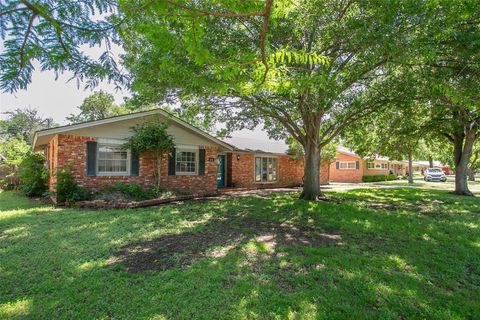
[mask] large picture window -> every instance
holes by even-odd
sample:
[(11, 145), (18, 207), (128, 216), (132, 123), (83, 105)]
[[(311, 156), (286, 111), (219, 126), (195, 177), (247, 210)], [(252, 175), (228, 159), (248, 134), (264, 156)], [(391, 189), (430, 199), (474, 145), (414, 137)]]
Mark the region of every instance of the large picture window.
[(128, 157), (129, 159), (128, 151), (123, 149), (119, 146), (99, 145), (98, 149), (97, 160), (97, 172), (100, 174), (115, 174), (119, 175), (123, 174), (127, 175), (129, 167), (128, 166)]
[(255, 157), (255, 182), (273, 182), (277, 181), (278, 171), (277, 162), (277, 158), (271, 157)]
[(176, 154), (175, 165), (176, 174), (194, 175), (197, 174), (197, 150), (177, 150)]

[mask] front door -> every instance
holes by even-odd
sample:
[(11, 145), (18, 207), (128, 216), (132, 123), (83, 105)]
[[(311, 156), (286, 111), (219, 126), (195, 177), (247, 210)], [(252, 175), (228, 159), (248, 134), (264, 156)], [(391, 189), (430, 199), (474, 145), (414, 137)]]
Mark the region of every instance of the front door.
[(218, 156), (217, 165), (217, 187), (219, 187), (220, 188), (225, 186), (225, 155), (220, 155)]

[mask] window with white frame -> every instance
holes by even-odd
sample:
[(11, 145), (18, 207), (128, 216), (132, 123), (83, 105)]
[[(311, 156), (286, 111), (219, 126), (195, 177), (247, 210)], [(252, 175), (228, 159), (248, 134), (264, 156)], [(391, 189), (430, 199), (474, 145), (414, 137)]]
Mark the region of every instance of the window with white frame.
[(120, 146), (110, 145), (99, 145), (97, 151), (97, 173), (101, 175), (101, 174), (110, 175), (128, 175), (129, 171), (129, 151), (124, 149)]
[(387, 163), (382, 163), (373, 161), (369, 161), (368, 163), (367, 161), (367, 168), (370, 169), (382, 170), (383, 169), (389, 169), (389, 164)]
[(277, 163), (277, 158), (273, 157), (263, 157), (257, 156), (259, 157), (255, 157), (255, 182), (273, 182), (277, 181), (277, 174), (278, 170)]
[(177, 149), (176, 153), (175, 164), (175, 170), (176, 174), (182, 175), (193, 175), (197, 174), (198, 166), (198, 149)]
[(339, 169), (356, 169), (356, 162), (352, 161), (346, 161), (342, 162), (339, 162)]

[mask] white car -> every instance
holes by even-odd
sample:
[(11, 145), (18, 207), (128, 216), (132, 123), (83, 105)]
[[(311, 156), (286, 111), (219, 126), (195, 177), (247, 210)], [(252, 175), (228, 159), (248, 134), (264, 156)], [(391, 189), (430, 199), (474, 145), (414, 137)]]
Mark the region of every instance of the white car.
[(427, 181), (439, 181), (443, 182), (447, 181), (447, 178), (444, 172), (439, 168), (429, 168), (425, 170), (424, 175), (424, 180)]

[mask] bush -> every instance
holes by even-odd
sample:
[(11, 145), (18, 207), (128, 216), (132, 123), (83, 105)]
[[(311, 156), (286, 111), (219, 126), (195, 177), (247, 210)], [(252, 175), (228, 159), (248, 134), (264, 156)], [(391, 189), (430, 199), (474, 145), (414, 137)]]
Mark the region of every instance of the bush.
[(20, 189), (25, 195), (30, 196), (41, 196), (47, 189), (48, 171), (44, 164), (45, 162), (44, 158), (41, 154), (29, 152), (25, 157), (20, 164), (19, 169), (20, 185)]
[(57, 170), (56, 175), (57, 180), (56, 183), (56, 193), (57, 201), (61, 203), (66, 202), (73, 203), (77, 201), (87, 200), (91, 198), (91, 193), (86, 189), (78, 185), (75, 180), (71, 172), (70, 166), (65, 168), (61, 168)]
[(385, 175), (373, 175), (363, 176), (362, 179), (363, 182), (372, 182), (389, 181), (396, 180), (398, 179), (396, 175), (392, 174), (387, 174)]
[(118, 183), (104, 188), (102, 193), (107, 194), (117, 193), (121, 193), (125, 198), (138, 201), (151, 199), (156, 198), (163, 195), (166, 195), (166, 191), (161, 190), (157, 191), (155, 187), (149, 188), (144, 188), (138, 183), (134, 183), (127, 184), (123, 183)]

